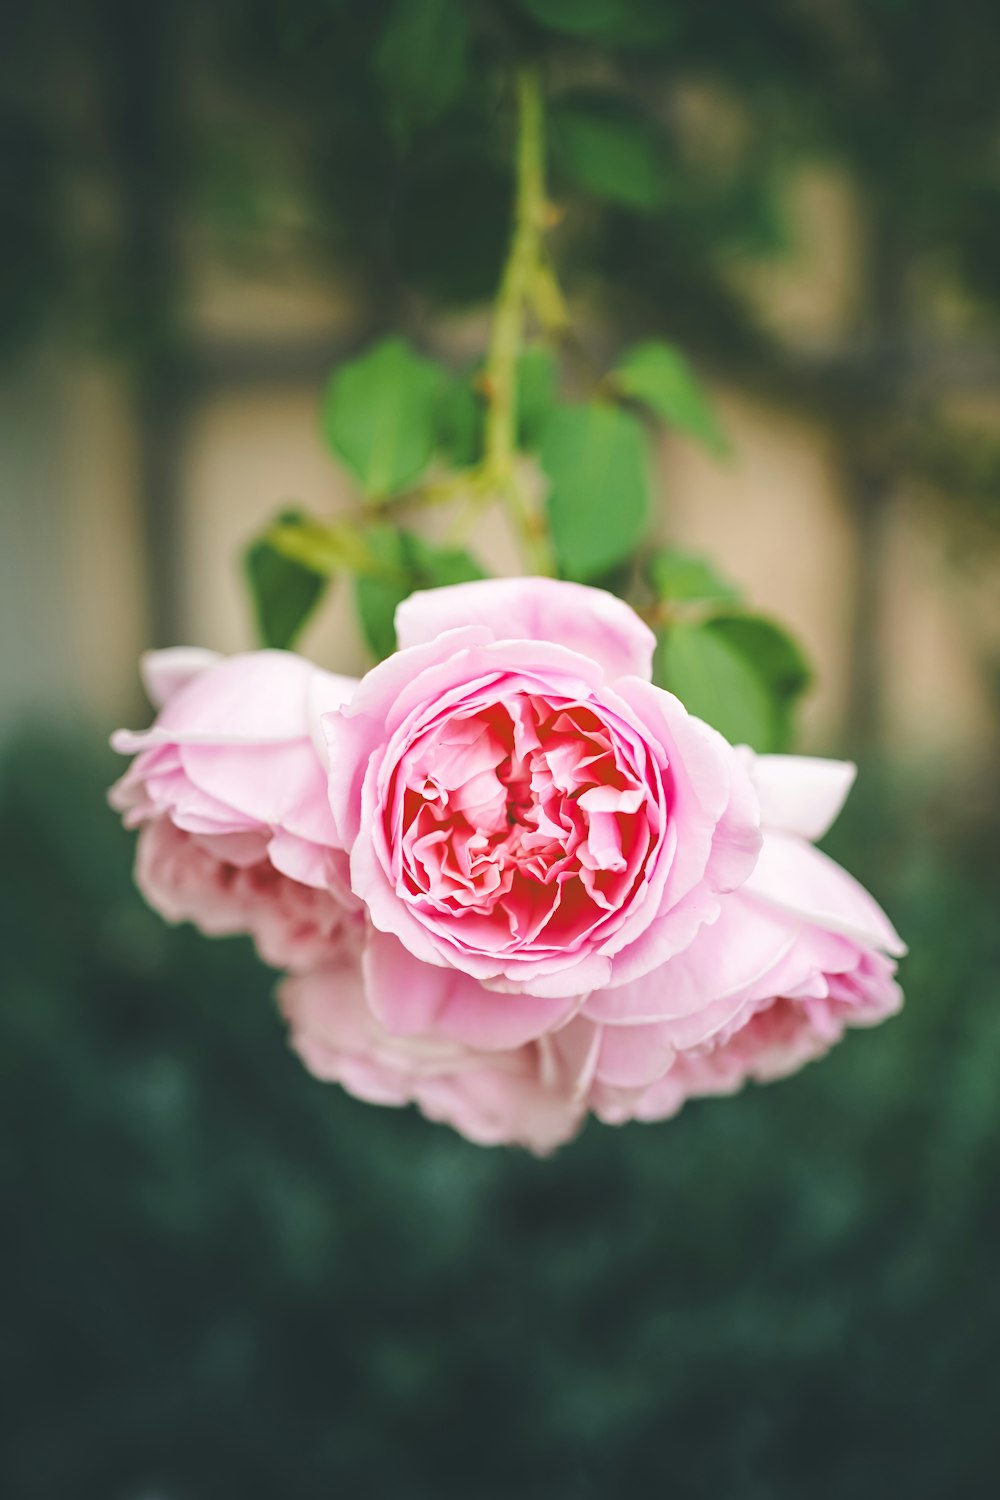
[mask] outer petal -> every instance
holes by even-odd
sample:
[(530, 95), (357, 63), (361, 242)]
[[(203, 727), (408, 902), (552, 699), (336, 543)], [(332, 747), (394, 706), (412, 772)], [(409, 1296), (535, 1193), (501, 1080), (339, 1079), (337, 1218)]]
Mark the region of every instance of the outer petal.
[(306, 660), (286, 651), (263, 651), (230, 657), (188, 679), (167, 701), (152, 729), (142, 733), (119, 731), (111, 740), (116, 749), (129, 754), (153, 744), (273, 744), (294, 739), (309, 739), (311, 731), (310, 709), (316, 690), (316, 677), (326, 679), (331, 703), (345, 701), (354, 690), (354, 680), (323, 673)]
[(347, 849), (355, 842), (360, 828), (361, 790), (373, 756), (387, 741), (390, 719), (404, 689), (425, 671), (467, 646), (487, 643), (486, 631), (453, 631), (439, 641), (404, 652), (396, 652), (365, 675), (338, 709), (319, 715), (319, 731), (325, 744), (325, 757), (329, 770), (329, 803), (339, 839)]
[(587, 1020), (579, 1013), (563, 1027), (540, 1040), (539, 1046), (546, 1058), (546, 1064), (565, 1080), (574, 1098), (583, 1102), (592, 1083), (597, 1061), (600, 1051), (603, 1028)]
[(231, 809), (256, 822), (278, 826), (302, 803), (304, 793), (315, 781), (322, 783), (322, 770), (310, 740), (300, 740), (277, 744), (247, 745), (240, 746), (226, 745), (183, 744), (180, 748), (182, 766), (192, 785)]
[(397, 1042), (384, 1031), (365, 1003), (360, 969), (353, 962), (326, 966), (284, 982), (278, 992), (279, 1004), (292, 1029), (292, 1043), (308, 1070), (324, 1081), (338, 1081), (359, 1097), (375, 1103), (402, 1105), (413, 1098), (413, 1081), (422, 1071), (444, 1071), (462, 1064), (461, 1050), (448, 1042)]
[(547, 999), (529, 995), (496, 993), (461, 971), (423, 963), (392, 936), (373, 932), (364, 959), (366, 994), (373, 1013), (391, 1034), (414, 1035), (431, 1031), (487, 1052), (517, 1048), (565, 1023), (579, 1009), (582, 997)]
[(345, 852), (300, 837), (286, 829), (279, 829), (267, 842), (267, 855), (275, 869), (293, 880), (316, 889), (330, 891), (344, 907), (355, 912), (363, 906), (350, 890), (349, 863)]
[(195, 677), (217, 664), (223, 659), (219, 653), (198, 647), (177, 647), (162, 650), (146, 652), (140, 659), (140, 672), (147, 695), (156, 708), (161, 708), (182, 688)]
[(794, 834), (813, 842), (822, 838), (839, 814), (855, 780), (858, 768), (851, 762), (787, 755), (756, 755), (745, 746), (738, 752), (744, 757), (760, 801), (761, 823), (764, 828)]
[[(310, 737), (317, 755), (325, 772), (328, 766), (326, 738), (322, 726), (322, 716), (349, 703), (359, 685), (359, 679), (351, 678), (314, 668), (308, 684), (306, 711)], [(325, 790), (323, 800), (327, 801)]]
[[(537, 1046), (492, 1059), (480, 1057), (479, 1064), (456, 1072), (449, 1078), (423, 1078), (415, 1092), (415, 1102), (428, 1119), (449, 1125), (468, 1139), (480, 1145), (520, 1145), (543, 1157), (578, 1133), (584, 1113), (583, 1105), (565, 1089), (547, 1083), (538, 1076)], [(502, 1066), (508, 1058), (515, 1066)]]
[(626, 987), (637, 979), (656, 971), (687, 949), (700, 931), (717, 919), (721, 908), (720, 899), (703, 881), (695, 890), (691, 891), (661, 916), (656, 918), (630, 943), (613, 957), (611, 972), (604, 984), (610, 988)]
[(744, 889), (748, 892), (816, 926), (852, 937), (863, 945), (882, 949), (893, 955), (902, 955), (907, 949), (879, 905), (857, 881), (826, 855), (801, 839), (783, 833), (769, 833), (765, 837), (758, 862)]
[(395, 1036), (384, 1029), (365, 1003), (356, 967), (340, 964), (285, 981), (279, 992), (279, 1002), (291, 1028), (293, 1046), (310, 1072), (322, 1079), (339, 1082), (353, 1094), (375, 1103), (398, 1105), (414, 1102), (428, 1119), (446, 1123), (479, 1145), (519, 1144), (544, 1155), (578, 1131), (585, 1109), (573, 1067), (541, 1043), (489, 1055), (445, 1038)]
[(285, 878), (268, 864), (260, 835), (239, 834), (203, 840), (185, 833), (165, 817), (145, 824), (138, 838), (135, 873), (137, 885), (149, 904), (170, 922), (191, 921), (210, 937), (244, 933), (252, 935), (264, 961), (276, 967), (298, 969), (328, 962), (344, 949), (356, 949), (361, 935), (361, 918), (347, 911), (328, 893)]
[(604, 1028), (594, 1075), (598, 1084), (619, 1088), (645, 1088), (668, 1072), (676, 1055), (669, 1033), (669, 1028), (662, 1025), (625, 1028)]
[(627, 604), (605, 591), (573, 583), (541, 578), (486, 580), (415, 593), (398, 606), (395, 618), (397, 637), (401, 649), (427, 642), (458, 626), (485, 625), (498, 640), (550, 641), (567, 647), (599, 663), (610, 680), (627, 674), (651, 679), (655, 636)]
[(702, 928), (690, 946), (661, 966), (626, 984), (590, 995), (583, 1013), (591, 1020), (614, 1026), (631, 1026), (696, 1017), (715, 1002), (742, 995), (768, 975), (793, 946), (799, 925), (787, 916), (748, 899), (740, 892), (724, 898), (717, 921)]

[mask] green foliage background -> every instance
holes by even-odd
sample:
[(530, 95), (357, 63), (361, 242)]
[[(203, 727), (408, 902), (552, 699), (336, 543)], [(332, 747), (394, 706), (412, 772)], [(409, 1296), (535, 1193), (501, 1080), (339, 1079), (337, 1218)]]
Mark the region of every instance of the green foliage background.
[(111, 757), (37, 737), (14, 746), (3, 767), (0, 931), (5, 977), (0, 1015), (0, 1172), (3, 1182), (0, 1489), (13, 1500), (263, 1500), (360, 1495), (376, 1500), (574, 1500), (665, 1491), (704, 1500), (936, 1500), (994, 1494), (1000, 1286), (996, 1273), (1000, 1139), (997, 876), (989, 856), (997, 827), (865, 775), (832, 848), (875, 888), (913, 944), (904, 1014), (784, 1084), (694, 1106), (662, 1126), (588, 1127), (582, 1139), (545, 1163), (515, 1151), (479, 1149), (412, 1113), (370, 1108), (309, 1079), (285, 1047), (268, 976), (242, 940), (206, 942), (189, 929), (167, 930), (130, 885), (131, 842), (104, 809)]

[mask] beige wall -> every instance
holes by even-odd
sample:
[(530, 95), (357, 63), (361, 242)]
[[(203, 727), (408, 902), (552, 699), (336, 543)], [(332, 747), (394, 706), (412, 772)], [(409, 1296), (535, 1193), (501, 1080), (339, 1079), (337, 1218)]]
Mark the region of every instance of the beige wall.
[(35, 352), (0, 388), (0, 730), (5, 732), (25, 717), (70, 720), (84, 716), (103, 722), (132, 701), (136, 650), (147, 638), (144, 565), (139, 534), (134, 437), (122, 383), (102, 364), (73, 360), (65, 351), (50, 347)]

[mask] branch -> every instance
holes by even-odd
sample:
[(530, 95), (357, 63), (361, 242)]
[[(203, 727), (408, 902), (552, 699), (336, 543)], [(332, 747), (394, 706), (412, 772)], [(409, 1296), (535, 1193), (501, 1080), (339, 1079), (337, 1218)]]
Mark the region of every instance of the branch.
[(539, 280), (555, 318), (563, 308), (560, 292), (544, 260), (543, 239), (549, 211), (545, 193), (544, 170), (544, 113), (538, 73), (534, 67), (524, 67), (517, 77), (518, 129), (516, 162), (517, 180), (513, 236), (498, 293), (482, 384), (487, 406), (484, 430), (483, 470), (502, 495), (536, 572), (551, 573), (552, 565), (544, 521), (526, 491), (517, 470), (517, 368), (524, 341), (528, 310)]

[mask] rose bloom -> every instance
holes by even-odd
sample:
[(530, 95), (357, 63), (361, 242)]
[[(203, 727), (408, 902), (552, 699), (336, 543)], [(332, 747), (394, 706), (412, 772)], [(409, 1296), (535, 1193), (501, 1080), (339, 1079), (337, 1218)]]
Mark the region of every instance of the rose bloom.
[(293, 971), (278, 992), (293, 1046), (310, 1072), (374, 1103), (410, 1104), (480, 1143), (516, 1143), (543, 1154), (574, 1135), (590, 1111), (609, 1123), (666, 1118), (688, 1099), (782, 1076), (828, 1049), (849, 1026), (875, 1024), (900, 1005), (892, 958), (904, 950), (887, 917), (849, 875), (813, 846), (839, 810), (855, 773), (845, 764), (737, 750), (650, 682), (653, 636), (626, 604), (598, 590), (537, 578), (469, 584), (411, 596), (396, 613), (400, 650), (357, 683), (328, 675), (287, 653), (260, 652), (225, 662), (204, 653), (157, 653), (146, 664), (152, 695), (164, 705), (152, 731), (116, 736), (117, 748), (139, 754), (112, 797), (140, 832), (136, 877), (148, 899), (171, 920), (193, 919), (206, 932), (250, 931), (267, 961)]
[(326, 674), (293, 654), (267, 651), (222, 659), (209, 652), (181, 649), (151, 653), (142, 662), (147, 692), (160, 711), (153, 728), (143, 732), (119, 731), (112, 740), (117, 750), (137, 756), (109, 796), (128, 826), (140, 828), (135, 868), (136, 882), (149, 903), (171, 922), (191, 921), (209, 935), (252, 934), (262, 958), (276, 967), (298, 969), (334, 959), (346, 944), (356, 949), (364, 927), (359, 903), (350, 895), (346, 857), (339, 848), (327, 800), (325, 770), (310, 733), (319, 713), (340, 703), (355, 687), (352, 680)]
[(511, 1026), (524, 1040), (541, 1035), (572, 1015), (589, 993), (648, 973), (685, 949), (703, 926), (719, 917), (723, 895), (741, 884), (753, 868), (760, 844), (757, 801), (744, 763), (723, 738), (650, 681), (654, 636), (626, 604), (600, 591), (542, 579), (474, 583), (412, 595), (396, 612), (400, 650), (366, 676), (348, 702), (322, 718), (328, 748), (331, 805), (339, 838), (350, 853), (351, 883), (379, 934), (367, 952), (369, 1003), (390, 1030), (420, 1031), (454, 969), (478, 980), (494, 997), (467, 1027), (455, 1010), (453, 1030), (476, 1046), (480, 1027)]

